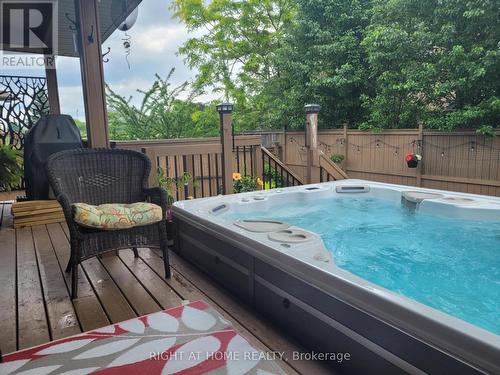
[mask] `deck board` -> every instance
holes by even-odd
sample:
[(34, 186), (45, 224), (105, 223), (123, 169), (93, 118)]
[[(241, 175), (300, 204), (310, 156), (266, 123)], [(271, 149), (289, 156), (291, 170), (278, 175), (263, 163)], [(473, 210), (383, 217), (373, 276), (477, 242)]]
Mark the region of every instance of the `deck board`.
[(0, 328), (2, 348), (5, 352), (15, 351), (17, 347), (17, 322), (16, 315), (17, 311), (16, 292), (16, 284), (17, 280), (16, 267), (16, 234), (14, 229), (10, 228), (12, 221), (7, 208), (3, 209), (3, 204), (1, 206), (3, 214), (2, 219), (3, 225), (0, 229), (0, 247), (1, 251), (0, 258), (0, 284), (1, 288), (0, 297)]
[(81, 329), (72, 303), (69, 296), (62, 272), (54, 252), (46, 227), (42, 225), (32, 227), (33, 236), (39, 269), (42, 288), (47, 312), (50, 331), (53, 340), (62, 338), (80, 333)]
[(18, 348), (22, 349), (41, 344), (51, 340), (40, 279), (34, 246), (31, 228), (22, 228), (16, 231), (17, 247), (17, 263), (18, 285), (17, 289), (18, 299)]
[[(101, 262), (108, 272), (117, 286), (121, 291), (138, 316), (149, 314), (160, 310), (160, 306), (156, 303), (145, 288), (140, 283), (136, 278), (121, 261), (119, 257), (115, 256), (111, 256), (109, 257), (102, 257)], [(123, 250), (119, 252), (131, 252), (128, 250)]]
[(83, 267), (99, 299), (111, 322), (115, 323), (130, 319), (137, 316), (135, 312), (130, 305), (122, 293), (106, 270), (97, 258), (92, 258), (83, 262)]
[(149, 292), (162, 309), (166, 309), (178, 306), (182, 304), (182, 298), (157, 274), (140, 258), (135, 259), (131, 252), (125, 251), (121, 251), (119, 257), (128, 268), (138, 279), (141, 283)]
[[(147, 249), (139, 249), (139, 258), (134, 258), (132, 250), (121, 250), (116, 257), (92, 258), (83, 262), (79, 270), (79, 298), (71, 301), (70, 296), (71, 275), (64, 273), (70, 255), (69, 234), (66, 224), (49, 224), (30, 228), (10, 229), (11, 221), (9, 204), (0, 208), (3, 213), (3, 224), (0, 230), (0, 316), (0, 344), (3, 354), (56, 339), (65, 337), (145, 314), (180, 305), (189, 301), (204, 300), (212, 306), (240, 332), (255, 347), (268, 352), (286, 352), (290, 360), (292, 351), (304, 351), (297, 343), (256, 313), (238, 301), (202, 272), (171, 252), (172, 276), (168, 281), (164, 277), (163, 261), (158, 251)], [(277, 361), (287, 374), (327, 374), (333, 372), (319, 363), (291, 361)]]
[[(81, 327), (83, 331), (87, 331), (104, 326), (108, 325), (110, 322), (102, 306), (81, 266), (79, 268), (79, 281), (78, 285), (79, 291), (79, 298), (73, 301), (74, 308), (76, 312)], [(48, 233), (54, 248), (55, 254), (61, 269), (64, 271), (69, 260), (70, 252), (70, 247), (68, 239), (63, 229), (60, 224), (50, 224), (46, 226)], [(71, 283), (70, 274), (64, 273), (62, 276), (69, 294)]]

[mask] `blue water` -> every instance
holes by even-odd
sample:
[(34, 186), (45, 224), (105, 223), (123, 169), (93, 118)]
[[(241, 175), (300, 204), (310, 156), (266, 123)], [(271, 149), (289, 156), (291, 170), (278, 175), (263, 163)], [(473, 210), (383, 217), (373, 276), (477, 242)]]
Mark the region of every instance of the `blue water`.
[(276, 219), (315, 232), (321, 236), (326, 246), (333, 254), (336, 265), (364, 279), (500, 335), (500, 222), (485, 222), (460, 220), (414, 213), (397, 203), (373, 198), (322, 199), (306, 205), (299, 202), (265, 211), (256, 211), (244, 214), (228, 213), (221, 216), (226, 220), (257, 218)]

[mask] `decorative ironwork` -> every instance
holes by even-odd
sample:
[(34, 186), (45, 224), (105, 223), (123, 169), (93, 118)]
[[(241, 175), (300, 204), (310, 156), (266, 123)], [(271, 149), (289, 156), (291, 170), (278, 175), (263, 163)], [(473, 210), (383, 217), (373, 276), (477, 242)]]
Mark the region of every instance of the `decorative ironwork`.
[(41, 116), (49, 113), (49, 106), (47, 86), (45, 77), (34, 77), (8, 76), (0, 75), (0, 143), (13, 145), (17, 149), (22, 149), (24, 145), (24, 137), (27, 132), (38, 120)]

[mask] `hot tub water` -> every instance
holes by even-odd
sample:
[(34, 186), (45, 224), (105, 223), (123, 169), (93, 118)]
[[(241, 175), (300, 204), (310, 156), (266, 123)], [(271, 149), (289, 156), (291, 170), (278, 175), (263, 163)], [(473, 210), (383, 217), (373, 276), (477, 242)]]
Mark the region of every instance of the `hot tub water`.
[(321, 236), (327, 248), (332, 252), (337, 266), (369, 281), (500, 335), (500, 222), (469, 221), (428, 215), (410, 210), (395, 202), (369, 197), (344, 197), (338, 198), (319, 199), (305, 205), (299, 202), (276, 207), (271, 210), (236, 213), (229, 210), (219, 216), (231, 223), (237, 219), (274, 219), (314, 232)]

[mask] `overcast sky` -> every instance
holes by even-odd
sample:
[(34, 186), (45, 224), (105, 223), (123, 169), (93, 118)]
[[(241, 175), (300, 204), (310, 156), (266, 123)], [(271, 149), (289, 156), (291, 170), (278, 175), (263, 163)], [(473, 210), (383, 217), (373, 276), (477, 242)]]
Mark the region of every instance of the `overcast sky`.
[[(108, 57), (110, 61), (104, 65), (105, 80), (113, 90), (124, 96), (134, 96), (134, 102), (139, 101), (140, 95), (136, 90), (150, 87), (155, 78), (155, 72), (164, 78), (172, 67), (176, 69), (172, 81), (174, 85), (180, 84), (193, 78), (195, 72), (191, 71), (184, 65), (182, 56), (176, 56), (177, 49), (188, 39), (188, 33), (185, 27), (176, 20), (172, 19), (172, 14), (169, 9), (170, 0), (143, 0), (139, 7), (139, 12), (137, 23), (128, 33), (131, 37), (130, 71), (127, 65), (123, 44), (124, 32), (117, 30), (112, 35), (103, 45), (103, 53), (110, 47), (111, 51)], [(77, 58), (58, 57), (57, 62), (57, 71), (62, 112), (84, 120), (84, 109), (79, 62)], [(43, 71), (31, 71), (9, 71), (8, 74), (34, 75), (44, 75)], [(215, 99), (211, 94), (200, 98), (201, 101)]]

